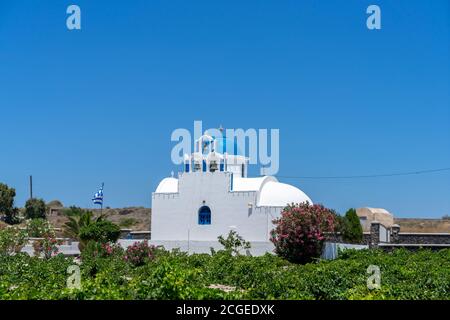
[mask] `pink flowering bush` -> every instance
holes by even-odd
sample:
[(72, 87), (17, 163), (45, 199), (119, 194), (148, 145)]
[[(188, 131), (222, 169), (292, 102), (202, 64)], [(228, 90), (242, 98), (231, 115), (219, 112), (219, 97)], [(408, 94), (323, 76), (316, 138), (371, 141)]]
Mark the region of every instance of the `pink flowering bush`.
[(47, 233), (42, 235), (43, 237), (42, 239), (38, 239), (33, 241), (33, 247), (35, 256), (42, 256), (46, 259), (48, 259), (58, 254), (59, 252), (58, 246), (62, 244), (62, 241), (56, 239), (54, 234)]
[(275, 227), (271, 232), (271, 240), (274, 244), (276, 254), (294, 263), (307, 263), (313, 261), (315, 258), (319, 258), (322, 252), (326, 233), (335, 231), (336, 215), (333, 210), (328, 209), (321, 205), (311, 205), (307, 203), (289, 205), (283, 210), (280, 218), (273, 220)]
[(83, 250), (84, 256), (82, 253), (82, 258), (94, 258), (92, 259), (101, 258), (106, 258), (116, 256), (122, 256), (123, 252), (122, 247), (118, 244), (108, 242), (106, 243), (102, 243), (93, 241), (89, 241), (87, 245), (84, 251)]
[(132, 245), (127, 248), (124, 259), (135, 266), (139, 266), (144, 265), (147, 260), (152, 260), (155, 255), (156, 247), (152, 245), (149, 246), (148, 241), (144, 240), (143, 242), (136, 242)]
[(55, 255), (57, 255), (59, 251), (58, 247), (63, 242), (56, 238), (56, 233), (49, 221), (39, 218), (37, 219), (28, 220), (26, 224), (26, 232), (29, 237), (34, 238), (32, 245), (34, 250), (34, 255), (39, 257), (43, 257), (46, 259), (48, 259)]

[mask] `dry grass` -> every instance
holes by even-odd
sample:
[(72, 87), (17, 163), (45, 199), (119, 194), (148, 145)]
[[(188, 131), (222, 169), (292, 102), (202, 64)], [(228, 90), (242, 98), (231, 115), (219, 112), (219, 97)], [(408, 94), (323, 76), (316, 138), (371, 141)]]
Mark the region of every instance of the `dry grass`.
[(450, 219), (424, 219), (402, 218), (395, 218), (395, 223), (400, 226), (400, 232), (407, 232), (428, 233), (450, 233)]

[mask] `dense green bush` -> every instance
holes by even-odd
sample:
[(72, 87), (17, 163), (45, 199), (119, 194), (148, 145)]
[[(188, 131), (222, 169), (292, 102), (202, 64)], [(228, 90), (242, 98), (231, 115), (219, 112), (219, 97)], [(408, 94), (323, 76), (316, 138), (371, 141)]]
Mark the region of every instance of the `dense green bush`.
[(113, 223), (107, 220), (102, 219), (89, 224), (82, 227), (79, 232), (79, 238), (86, 243), (90, 241), (101, 242), (99, 243), (116, 242), (120, 235), (120, 227)]
[(42, 199), (33, 198), (28, 200), (27, 199), (25, 206), (25, 217), (28, 219), (37, 219), (41, 218), (44, 219), (46, 218), (46, 214), (47, 208), (44, 200)]

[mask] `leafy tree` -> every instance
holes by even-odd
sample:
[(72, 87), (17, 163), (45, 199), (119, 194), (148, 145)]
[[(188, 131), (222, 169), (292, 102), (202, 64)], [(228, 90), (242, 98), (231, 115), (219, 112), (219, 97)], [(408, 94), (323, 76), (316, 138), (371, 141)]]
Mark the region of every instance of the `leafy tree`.
[(361, 224), (358, 216), (355, 209), (351, 208), (346, 212), (343, 223), (343, 228), (342, 233), (344, 241), (352, 243), (360, 243), (363, 238), (363, 232)]
[(25, 215), (27, 219), (36, 219), (40, 218), (44, 219), (46, 218), (46, 214), (47, 208), (44, 200), (42, 199), (33, 198), (28, 200), (27, 201), (25, 205)]
[(19, 216), (19, 209), (16, 207), (14, 207), (11, 211), (6, 214), (5, 215), (4, 220), (7, 224), (14, 225), (18, 224), (22, 221), (21, 220)]
[(0, 215), (4, 215), (4, 221), (9, 224), (16, 224), (20, 222), (18, 215), (18, 209), (14, 207), (14, 198), (16, 193), (14, 188), (9, 188), (6, 184), (0, 183)]
[(321, 205), (311, 205), (307, 203), (296, 204), (288, 205), (282, 212), (280, 218), (274, 220), (275, 228), (271, 233), (271, 240), (275, 246), (275, 252), (280, 256), (294, 263), (307, 263), (321, 256), (325, 239), (325, 233), (334, 232), (335, 228), (336, 215), (333, 210), (328, 209)]

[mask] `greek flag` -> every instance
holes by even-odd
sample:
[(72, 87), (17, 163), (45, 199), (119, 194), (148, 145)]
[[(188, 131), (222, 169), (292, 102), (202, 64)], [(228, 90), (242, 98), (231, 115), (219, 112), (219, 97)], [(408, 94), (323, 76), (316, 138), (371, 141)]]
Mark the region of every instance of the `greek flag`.
[(94, 204), (101, 205), (102, 207), (103, 203), (103, 190), (104, 184), (102, 184), (102, 186), (100, 190), (96, 193), (95, 194), (93, 199), (92, 200)]

